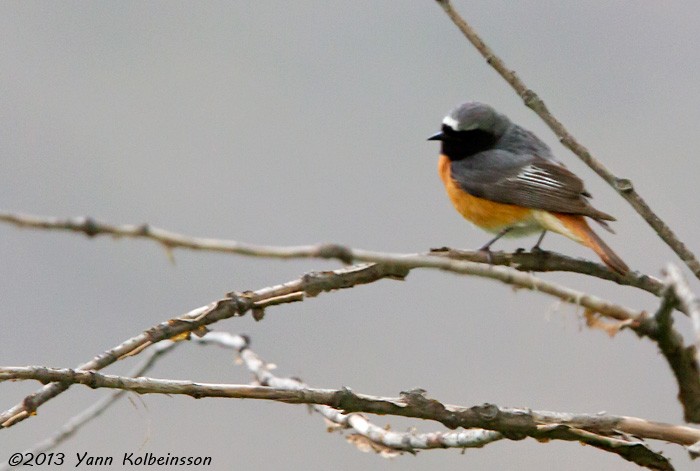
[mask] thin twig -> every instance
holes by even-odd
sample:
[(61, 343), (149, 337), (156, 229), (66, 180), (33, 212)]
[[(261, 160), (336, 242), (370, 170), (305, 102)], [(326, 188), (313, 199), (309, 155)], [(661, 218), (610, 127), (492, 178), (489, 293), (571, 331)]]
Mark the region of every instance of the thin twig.
[[(117, 390), (102, 398), (81, 412), (70, 419), (51, 436), (35, 444), (30, 448), (22, 452), (23, 455), (30, 453), (34, 455), (54, 449), (59, 445), (73, 436), (85, 425), (102, 414), (112, 405), (129, 391), (124, 390)], [(162, 342), (149, 351), (149, 355), (127, 375), (133, 377), (142, 375), (150, 369), (160, 357), (167, 353), (181, 343), (178, 342)], [(6, 462), (0, 466), (0, 471), (9, 471), (17, 466), (11, 466)]]
[(444, 247), (431, 250), (430, 255), (444, 257), (456, 260), (466, 260), (481, 263), (512, 267), (519, 271), (532, 272), (539, 272), (562, 271), (583, 274), (606, 280), (612, 281), (621, 285), (634, 287), (648, 292), (658, 297), (662, 296), (665, 285), (661, 280), (655, 277), (637, 272), (629, 272), (626, 276), (621, 276), (599, 263), (583, 259), (570, 257), (550, 251), (528, 252), (518, 250), (512, 253), (498, 251), (487, 253), (478, 250), (472, 251), (457, 250)]
[(678, 280), (671, 277), (660, 306), (654, 316), (656, 327), (648, 337), (655, 341), (674, 374), (679, 388), (678, 398), (683, 408), (685, 420), (689, 422), (700, 423), (700, 373), (696, 356), (697, 352), (695, 346), (686, 347), (682, 336), (673, 326), (672, 310), (680, 302), (674, 289)]
[[(315, 296), (322, 292), (345, 288), (376, 281), (385, 278), (399, 279), (407, 273), (406, 269), (400, 270), (384, 265), (364, 265), (350, 267), (328, 272), (310, 273), (284, 284), (263, 288), (256, 291), (241, 293), (232, 293), (226, 298), (192, 310), (184, 315), (159, 324), (78, 366), (77, 370), (88, 370), (97, 371), (123, 358), (139, 353), (149, 346), (161, 341), (181, 336), (189, 332), (202, 333), (206, 326), (227, 318), (245, 315), (249, 310), (260, 309), (256, 303), (263, 303), (269, 299), (277, 298), (294, 293)], [(31, 416), (38, 407), (67, 389), (69, 384), (53, 383), (46, 385), (14, 406), (0, 414), (0, 430), (11, 426)], [(292, 298), (288, 302), (294, 302), (297, 298)]]
[[(386, 457), (405, 452), (413, 453), (421, 449), (450, 448), (477, 448), (504, 438), (499, 432), (483, 430), (473, 430), (449, 432), (418, 433), (412, 432), (393, 432), (374, 424), (360, 414), (345, 414), (327, 406), (314, 405), (313, 408), (340, 429), (354, 429), (354, 434), (347, 439), (361, 449), (374, 450)], [(195, 337), (190, 340), (200, 345), (216, 345), (239, 353), (246, 352), (242, 357), (249, 370), (255, 374), (257, 381), (269, 386), (296, 389), (307, 387), (301, 383), (291, 378), (278, 378), (271, 374), (269, 365), (261, 361), (249, 348), (250, 339), (246, 336), (235, 335), (219, 331), (212, 331), (201, 337)], [(54, 449), (60, 444), (76, 434), (80, 428), (103, 413), (120, 398), (126, 394), (127, 390), (117, 390), (70, 419), (54, 434), (22, 452), (36, 454)], [(158, 359), (183, 342), (166, 342), (159, 344), (149, 351), (149, 356), (129, 373), (130, 377), (141, 376), (155, 365)], [(12, 468), (6, 463), (0, 466), (0, 471), (8, 471)], [(369, 443), (361, 441), (358, 436), (364, 437)]]
[[(313, 405), (312, 408), (329, 422), (334, 424), (333, 429), (353, 429), (349, 441), (363, 451), (375, 451), (388, 458), (402, 452), (416, 453), (414, 451), (440, 448), (479, 448), (505, 437), (498, 432), (479, 429), (463, 431), (422, 433), (412, 432), (394, 432), (378, 426), (359, 413), (347, 414), (326, 405)], [(298, 379), (276, 377), (271, 370), (271, 366), (263, 361), (250, 349), (247, 337), (244, 344), (240, 342), (241, 337), (222, 332), (210, 332), (201, 338), (194, 339), (197, 343), (214, 344), (238, 351), (244, 364), (255, 376), (260, 385), (295, 390), (309, 388)]]
[(696, 339), (695, 344), (696, 350), (700, 350), (700, 300), (690, 288), (685, 278), (679, 269), (675, 265), (668, 263), (664, 271), (667, 285), (673, 290), (679, 303), (686, 313), (690, 316), (695, 334)]
[[(577, 414), (526, 410), (534, 416), (535, 422), (541, 426), (546, 424), (552, 426), (564, 425), (606, 436), (613, 436), (624, 434), (651, 439), (662, 440), (691, 447), (699, 443), (700, 430), (694, 428), (650, 421), (633, 417), (621, 416), (614, 416), (606, 414)], [(391, 441), (385, 434), (385, 429), (379, 429), (374, 436), (367, 436), (363, 428), (357, 432), (378, 443), (379, 451), (383, 451), (383, 447), (395, 448), (405, 446), (411, 446), (410, 452), (415, 448), (446, 447), (478, 447), (486, 439), (489, 443), (496, 439), (495, 432), (481, 429), (470, 429), (471, 434), (466, 437), (459, 435), (454, 437), (447, 433), (436, 432), (428, 434), (399, 434)], [(239, 350), (243, 361), (251, 372), (253, 372), (261, 385), (290, 389), (308, 388), (306, 384), (295, 378), (281, 378), (273, 374), (268, 364), (263, 361), (250, 349), (248, 344), (240, 347), (241, 343), (235, 341), (237, 337), (223, 332), (212, 332), (197, 341), (213, 341), (227, 347)], [(341, 426), (348, 425), (356, 429), (363, 426), (363, 422), (354, 420), (359, 414), (345, 414), (328, 406), (316, 405), (312, 407), (327, 419)], [(359, 416), (365, 421), (364, 416)]]
[[(423, 390), (408, 391), (397, 398), (380, 397), (354, 393), (348, 389), (287, 388), (243, 385), (202, 383), (141, 377), (133, 378), (72, 369), (36, 367), (0, 367), (0, 380), (33, 380), (66, 384), (80, 384), (95, 388), (111, 388), (127, 390), (140, 394), (170, 394), (187, 395), (195, 398), (214, 397), (260, 399), (287, 403), (324, 405), (347, 413), (358, 412), (401, 416), (436, 421), (450, 428), (480, 428), (499, 432), (512, 439), (532, 437), (541, 441), (553, 439), (582, 442), (619, 455), (625, 459), (653, 469), (673, 469), (667, 459), (651, 450), (639, 438), (657, 438), (662, 435), (664, 440), (686, 446), (700, 441), (700, 429), (650, 422), (637, 418), (579, 414), (577, 415), (501, 407), (491, 404), (469, 407), (447, 405), (426, 397)], [(654, 431), (654, 436), (634, 438), (622, 428), (632, 423), (635, 425), (635, 433), (642, 433), (646, 429), (639, 424), (649, 423), (649, 429)], [(560, 420), (569, 415), (576, 427)]]
[[(490, 266), (466, 261), (459, 261), (429, 256), (409, 256), (382, 254), (381, 263), (356, 265), (332, 271), (308, 273), (298, 279), (279, 285), (241, 293), (230, 293), (228, 297), (193, 310), (179, 317), (162, 323), (132, 338), (77, 367), (78, 370), (99, 370), (127, 356), (135, 355), (152, 344), (191, 332), (199, 333), (206, 326), (227, 318), (243, 315), (253, 309), (257, 319), (262, 318), (264, 306), (268, 300), (275, 299), (275, 303), (294, 302), (301, 299), (295, 293), (312, 297), (324, 292), (353, 287), (362, 284), (371, 283), (384, 278), (403, 279), (413, 268), (420, 267), (447, 269), (454, 272), (494, 279), (516, 287), (548, 294), (565, 302), (581, 306), (588, 310), (625, 323), (640, 335), (650, 335), (656, 326), (643, 313), (552, 282), (545, 281), (527, 273), (522, 273), (510, 268)], [(67, 389), (68, 384), (54, 383), (45, 386), (16, 405), (0, 414), (0, 428), (6, 428), (29, 417), (39, 406)]]
[[(490, 257), (482, 251), (461, 251), (444, 248), (421, 254), (407, 254), (385, 253), (352, 248), (337, 244), (324, 244), (297, 246), (274, 246), (251, 244), (237, 241), (195, 237), (177, 233), (145, 224), (139, 225), (117, 225), (101, 222), (89, 217), (65, 218), (48, 217), (0, 212), (0, 221), (24, 228), (67, 231), (86, 234), (90, 237), (109, 235), (115, 238), (143, 238), (155, 241), (168, 249), (181, 248), (267, 258), (292, 259), (305, 258), (336, 259), (348, 264), (354, 261), (367, 262), (384, 262), (387, 256), (394, 257), (423, 257), (429, 255), (439, 257), (512, 267), (520, 271), (531, 272), (566, 271), (588, 275), (644, 290), (660, 297), (664, 287), (661, 281), (651, 276), (635, 272), (631, 272), (624, 276), (614, 273), (603, 265), (591, 261), (574, 258), (551, 252), (519, 252), (513, 253), (493, 252)], [(450, 264), (445, 264), (441, 269), (451, 271)]]
[(542, 99), (521, 80), (514, 71), (509, 68), (479, 36), (476, 32), (455, 10), (449, 0), (436, 0), (457, 27), (486, 60), (488, 64), (498, 72), (523, 100), (526, 106), (533, 110), (550, 128), (556, 134), (560, 141), (619, 193), (654, 230), (667, 245), (671, 248), (700, 280), (700, 263), (696, 257), (674, 233), (668, 225), (654, 212), (640, 195), (634, 190), (632, 182), (627, 179), (617, 177), (598, 160), (592, 156), (588, 150), (573, 137), (563, 125), (549, 111)]

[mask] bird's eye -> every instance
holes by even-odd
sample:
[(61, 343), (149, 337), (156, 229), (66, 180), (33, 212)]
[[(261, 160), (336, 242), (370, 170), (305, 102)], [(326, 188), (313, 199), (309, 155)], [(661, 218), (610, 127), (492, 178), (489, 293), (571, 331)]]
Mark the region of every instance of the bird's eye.
[(455, 130), (451, 127), (447, 125), (443, 124), (442, 126), (442, 130), (443, 134), (453, 136), (457, 134), (457, 131)]

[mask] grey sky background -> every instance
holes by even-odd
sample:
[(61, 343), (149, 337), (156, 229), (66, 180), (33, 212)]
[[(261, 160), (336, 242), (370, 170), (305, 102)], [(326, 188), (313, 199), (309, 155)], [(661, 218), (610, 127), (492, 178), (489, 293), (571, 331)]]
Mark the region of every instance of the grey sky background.
[[(557, 156), (585, 180), (597, 207), (618, 217), (616, 236), (601, 234), (632, 268), (654, 274), (675, 257), (626, 203), (571, 154), (476, 53), (433, 1), (357, 1), (345, 2), (3, 2), (0, 6), (0, 203), (4, 210), (58, 216), (88, 215), (114, 223), (147, 223), (190, 234), (280, 245), (336, 242), (373, 250), (414, 252), (440, 246), (477, 248), (489, 237), (462, 220), (450, 205), (436, 174), (437, 144), (425, 141), (452, 107), (466, 100), (486, 101), (551, 144)], [(278, 374), (299, 376), (312, 385), (389, 396), (417, 386), (444, 402), (467, 405), (485, 403), (558, 411), (614, 413), (676, 423), (682, 420), (674, 379), (653, 344), (625, 331), (613, 339), (585, 327), (579, 309), (489, 281), (424, 270), (413, 272), (405, 282), (384, 281), (269, 310), (261, 323), (248, 317), (221, 322), (216, 328), (251, 335), (255, 351), (278, 366)], [(697, 251), (700, 105), (697, 2), (557, 2), (459, 1), (455, 5), (503, 59), (533, 88), (580, 141), (617, 174), (628, 178), (693, 251)], [(74, 366), (161, 321), (207, 303), (232, 290), (255, 289), (291, 280), (306, 272), (339, 266), (329, 261), (280, 261), (176, 251), (174, 266), (154, 243), (22, 230), (0, 224), (0, 365)], [(631, 470), (637, 468), (615, 456), (573, 443), (501, 442), (481, 450), (424, 452), (390, 461), (357, 451), (303, 407), (248, 401), (146, 396), (123, 401), (58, 448), (73, 459), (75, 452), (121, 457), (124, 452), (213, 456), (214, 469), (508, 469)], [(184, 345), (149, 373), (154, 377), (216, 382), (248, 382), (251, 376), (223, 350)], [(104, 393), (77, 387), (41, 408), (38, 415), (0, 435), (0, 462), (44, 437)], [(573, 275), (547, 274), (543, 276), (640, 309), (655, 310), (656, 300), (638, 291)], [(3, 411), (38, 387), (34, 383), (12, 383), (0, 387)], [(544, 248), (591, 259), (595, 255), (560, 236), (547, 236)], [(376, 423), (438, 431), (438, 425), (378, 417)], [(672, 457), (678, 469), (692, 468), (682, 449), (654, 444)], [(535, 238), (498, 244), (499, 250), (532, 246)], [(124, 374), (135, 362), (127, 360), (105, 371)], [(688, 321), (678, 318), (678, 328), (690, 335)]]

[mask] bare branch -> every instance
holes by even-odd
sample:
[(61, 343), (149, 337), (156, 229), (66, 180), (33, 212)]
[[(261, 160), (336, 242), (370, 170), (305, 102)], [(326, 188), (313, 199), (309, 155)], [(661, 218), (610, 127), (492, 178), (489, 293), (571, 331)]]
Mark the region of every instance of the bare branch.
[[(435, 268), (497, 280), (513, 286), (548, 294), (568, 303), (578, 305), (609, 318), (625, 322), (640, 335), (650, 335), (655, 327), (645, 314), (580, 291), (540, 279), (528, 273), (522, 273), (510, 268), (490, 266), (466, 261), (458, 261), (432, 256), (409, 256), (390, 254), (378, 254), (381, 263), (357, 265), (332, 271), (308, 273), (300, 278), (280, 285), (263, 288), (257, 291), (240, 293), (230, 293), (228, 297), (193, 310), (183, 315), (160, 324), (132, 338), (77, 367), (78, 370), (99, 370), (126, 356), (135, 355), (154, 343), (186, 334), (190, 332), (201, 333), (204, 327), (227, 318), (243, 315), (250, 310), (254, 311), (256, 319), (262, 318), (264, 307), (274, 299), (273, 304), (298, 301), (305, 296), (315, 296), (323, 292), (353, 287), (360, 284), (371, 283), (383, 278), (402, 279), (414, 268), (421, 267)], [(39, 406), (67, 389), (69, 384), (50, 384), (26, 398), (20, 403), (0, 414), (0, 428), (5, 428), (29, 417)]]
[[(106, 376), (87, 371), (65, 370), (53, 370), (40, 367), (0, 368), (0, 380), (26, 378), (48, 381), (77, 382), (94, 387), (118, 387), (120, 391), (100, 401), (68, 422), (55, 436), (36, 445), (31, 451), (39, 451), (49, 449), (72, 435), (80, 426), (98, 415), (127, 390), (143, 393), (153, 392), (187, 394), (196, 397), (255, 397), (288, 402), (313, 403), (315, 410), (339, 427), (353, 428), (356, 432), (347, 439), (364, 451), (374, 450), (386, 457), (398, 452), (414, 452), (419, 449), (480, 447), (506, 436), (512, 439), (522, 438), (523, 417), (529, 415), (528, 421), (534, 422), (536, 432), (525, 434), (541, 440), (550, 439), (576, 440), (617, 454), (638, 464), (656, 469), (672, 469), (667, 461), (640, 442), (628, 441), (627, 435), (649, 439), (657, 439), (686, 446), (690, 449), (700, 441), (700, 431), (693, 428), (655, 422), (637, 418), (602, 414), (576, 414), (501, 408), (488, 404), (468, 409), (483, 420), (495, 423), (489, 430), (471, 430), (456, 432), (410, 433), (392, 432), (373, 424), (363, 415), (356, 413), (346, 414), (334, 407), (304, 400), (299, 401), (276, 397), (252, 395), (222, 394), (220, 389), (212, 394), (208, 385), (138, 378), (132, 383), (113, 376)], [(220, 332), (211, 332), (195, 341), (204, 344), (214, 344), (239, 351), (247, 367), (254, 373), (261, 384), (278, 389), (298, 391), (302, 390), (314, 391), (298, 380), (276, 377), (259, 357), (249, 349), (249, 339)], [(398, 399), (379, 398), (387, 402), (405, 401), (417, 407), (427, 406), (432, 411), (451, 410), (466, 411), (463, 407), (442, 405), (433, 400), (425, 399), (423, 391), (410, 391)], [(177, 344), (170, 342), (160, 345), (134, 373), (140, 374), (152, 366), (156, 359)], [(438, 418), (420, 415), (424, 419), (437, 420), (451, 427), (468, 427), (471, 422), (455, 424)], [(167, 390), (142, 390), (145, 383), (154, 383)], [(334, 394), (348, 394), (358, 398), (371, 396), (359, 396), (344, 390)], [(241, 389), (236, 385), (214, 385), (213, 388), (229, 387)], [(193, 392), (181, 388), (184, 384), (198, 390)], [(499, 413), (501, 424), (494, 422)], [(176, 387), (179, 391), (173, 391), (167, 387)], [(374, 409), (368, 412), (385, 413)], [(399, 415), (416, 416), (412, 413)], [(508, 430), (514, 424), (516, 429)], [(477, 422), (470, 427), (479, 426)]]
[(675, 376), (679, 389), (678, 398), (683, 408), (685, 420), (689, 422), (700, 423), (700, 373), (696, 356), (696, 346), (685, 347), (681, 334), (673, 328), (672, 310), (678, 302), (672, 285), (669, 285), (661, 304), (654, 317), (656, 326), (650, 333), (649, 337), (656, 342)]
[(533, 252), (517, 251), (513, 253), (497, 252), (469, 251), (457, 250), (443, 247), (430, 250), (430, 255), (445, 257), (456, 260), (466, 260), (479, 263), (507, 266), (525, 272), (540, 272), (561, 271), (577, 273), (615, 282), (621, 285), (634, 287), (646, 291), (659, 297), (663, 295), (665, 285), (662, 281), (655, 277), (637, 272), (629, 272), (626, 276), (621, 276), (601, 264), (588, 260), (570, 257), (553, 252), (545, 251)]
[(513, 70), (509, 69), (503, 61), (484, 42), (475, 31), (454, 9), (449, 0), (436, 0), (453, 22), (486, 60), (511, 86), (523, 100), (526, 106), (533, 110), (550, 128), (556, 134), (560, 141), (619, 193), (654, 230), (667, 245), (671, 248), (700, 280), (700, 263), (695, 256), (660, 217), (656, 215), (641, 196), (634, 190), (632, 182), (627, 179), (617, 177), (598, 160), (593, 157), (588, 150), (573, 137), (563, 125), (549, 111), (544, 103), (534, 91), (528, 88)]
[[(350, 428), (354, 431), (351, 442), (364, 451), (376, 451), (384, 456), (390, 456), (404, 452), (415, 453), (416, 450), (442, 448), (478, 448), (504, 438), (500, 432), (481, 430), (473, 430), (450, 432), (419, 433), (411, 432), (393, 432), (374, 424), (361, 414), (345, 414), (338, 410), (325, 405), (312, 405), (314, 410), (339, 429)], [(261, 360), (250, 348), (245, 337), (245, 343), (240, 342), (241, 337), (222, 332), (209, 332), (205, 336), (193, 341), (204, 344), (216, 344), (237, 351), (246, 366), (255, 376), (260, 385), (294, 390), (309, 388), (298, 379), (277, 377), (272, 373), (270, 365)]]
[[(436, 421), (450, 428), (479, 428), (496, 431), (511, 439), (535, 438), (541, 441), (552, 439), (582, 442), (617, 454), (626, 459), (653, 469), (673, 469), (667, 459), (652, 451), (641, 441), (628, 435), (624, 428), (633, 425), (637, 434), (647, 429), (641, 424), (649, 424), (647, 428), (654, 431), (654, 436), (641, 438), (659, 438), (683, 445), (690, 445), (700, 440), (700, 429), (649, 422), (643, 419), (602, 415), (578, 415), (505, 408), (489, 404), (469, 408), (444, 404), (426, 397), (423, 390), (404, 392), (399, 399), (352, 393), (349, 389), (335, 390), (300, 387), (297, 383), (293, 389), (277, 387), (202, 383), (141, 377), (135, 378), (103, 374), (91, 371), (37, 367), (0, 367), (0, 380), (30, 379), (45, 382), (58, 382), (62, 384), (81, 384), (94, 388), (116, 388), (143, 394), (173, 394), (188, 395), (195, 398), (214, 397), (261, 399), (296, 404), (324, 405), (347, 413), (360, 412), (401, 416)], [(565, 423), (567, 418), (570, 423), (576, 422), (578, 427)], [(554, 423), (557, 418), (565, 420)]]
[[(583, 434), (595, 432), (580, 440), (587, 443), (598, 434), (614, 436), (621, 432), (639, 437), (652, 438), (680, 444), (696, 443), (700, 431), (692, 428), (661, 423), (630, 417), (619, 417), (602, 414), (593, 416), (589, 414), (579, 415), (564, 413), (540, 412), (529, 411), (544, 431), (546, 423), (555, 428), (564, 425)], [(328, 406), (316, 405), (312, 407), (327, 419), (342, 426), (346, 424), (354, 428), (369, 440), (380, 441), (379, 446), (393, 448), (409, 446), (411, 453), (415, 448), (454, 447), (478, 447), (504, 437), (501, 433), (477, 429), (469, 430), (469, 436), (463, 438), (461, 434), (454, 436), (449, 433), (436, 432), (428, 434), (396, 434), (387, 436), (387, 432), (383, 429), (375, 430), (375, 434), (368, 436), (366, 431), (378, 428), (370, 423), (364, 417), (357, 414), (345, 414)], [(309, 387), (299, 380), (291, 378), (281, 378), (274, 375), (266, 363), (261, 360), (249, 347), (239, 348), (244, 363), (262, 385), (292, 389)], [(232, 344), (228, 334), (220, 332), (212, 332), (197, 341), (213, 340), (229, 346)], [(605, 442), (602, 446), (607, 449), (611, 443)]]
[[(95, 403), (70, 419), (55, 433), (51, 436), (37, 443), (29, 449), (23, 451), (24, 454), (29, 453), (35, 455), (55, 448), (60, 444), (75, 435), (82, 426), (99, 416), (118, 400), (126, 394), (127, 390), (116, 390), (108, 395), (95, 402)], [(139, 376), (150, 370), (159, 358), (170, 351), (175, 347), (181, 343), (178, 342), (162, 342), (149, 351), (150, 355), (146, 358), (129, 373), (129, 376)], [(14, 468), (7, 463), (0, 465), (0, 471), (9, 471)]]
[[(347, 439), (364, 451), (376, 451), (386, 457), (405, 452), (413, 453), (420, 449), (449, 448), (470, 448), (481, 447), (504, 438), (502, 434), (493, 431), (473, 430), (450, 432), (419, 433), (407, 432), (393, 432), (374, 424), (360, 414), (346, 414), (326, 406), (315, 405), (313, 408), (339, 429), (353, 429), (355, 433)], [(265, 385), (293, 389), (306, 388), (303, 384), (290, 378), (278, 378), (270, 373), (268, 364), (263, 363), (249, 348), (248, 336), (234, 335), (224, 332), (209, 332), (202, 337), (192, 339), (193, 342), (204, 345), (215, 345), (239, 352), (245, 352), (243, 356), (247, 367), (255, 374), (259, 382), (265, 381)], [(36, 454), (50, 450), (71, 437), (85, 424), (100, 415), (128, 391), (120, 389), (102, 399), (69, 420), (52, 436), (36, 444), (23, 452)], [(152, 368), (158, 359), (183, 342), (166, 341), (159, 344), (149, 351), (150, 355), (127, 376), (131, 377), (140, 376)], [(0, 471), (10, 471), (9, 463), (0, 465)], [(364, 437), (369, 443), (358, 439), (358, 436)]]
[[(99, 370), (125, 357), (139, 353), (149, 346), (163, 340), (174, 338), (191, 332), (203, 334), (205, 326), (227, 318), (244, 315), (250, 310), (260, 309), (270, 299), (283, 297), (295, 293), (311, 296), (316, 296), (322, 292), (352, 287), (358, 285), (373, 282), (384, 278), (401, 279), (406, 275), (407, 270), (384, 265), (361, 265), (327, 272), (309, 273), (298, 279), (283, 284), (243, 293), (230, 293), (228, 297), (193, 310), (181, 316), (159, 324), (78, 366), (78, 370)], [(69, 384), (53, 383), (45, 386), (25, 399), (20, 403), (0, 414), (0, 429), (9, 427), (29, 417), (38, 407), (67, 389)], [(297, 297), (289, 297), (288, 302), (296, 301)]]
[(700, 301), (690, 288), (685, 278), (679, 269), (674, 265), (669, 263), (665, 269), (666, 283), (673, 291), (681, 306), (687, 314), (691, 317), (696, 339), (695, 346), (696, 350), (700, 349)]
[(176, 233), (145, 224), (135, 225), (116, 225), (97, 221), (90, 217), (63, 218), (45, 217), (23, 214), (15, 214), (7, 212), (0, 212), (0, 221), (6, 222), (22, 228), (57, 230), (82, 233), (90, 237), (101, 235), (110, 235), (116, 238), (143, 238), (155, 241), (167, 248), (180, 248), (254, 256), (286, 259), (291, 258), (332, 258), (344, 260), (352, 260), (342, 253), (342, 248), (333, 245), (301, 246), (280, 247), (251, 244), (228, 240), (194, 237)]
[[(665, 286), (660, 280), (648, 275), (631, 272), (624, 276), (614, 273), (603, 265), (588, 260), (578, 259), (551, 252), (519, 252), (513, 253), (493, 252), (491, 258), (479, 251), (460, 251), (443, 248), (422, 254), (407, 254), (385, 253), (352, 248), (337, 244), (326, 244), (295, 246), (272, 246), (252, 244), (229, 240), (195, 237), (176, 233), (145, 224), (139, 225), (117, 225), (100, 222), (90, 217), (70, 218), (66, 219), (0, 212), (0, 220), (22, 228), (67, 231), (86, 234), (91, 237), (102, 235), (110, 235), (116, 238), (143, 238), (155, 241), (168, 249), (181, 248), (258, 257), (289, 259), (306, 258), (335, 259), (348, 264), (354, 261), (367, 262), (383, 262), (389, 257), (423, 257), (430, 255), (485, 264), (506, 266), (527, 272), (566, 271), (588, 275), (644, 290), (660, 297)], [(436, 267), (448, 271), (453, 271), (449, 264)], [(415, 262), (410, 268), (417, 268), (424, 265)]]

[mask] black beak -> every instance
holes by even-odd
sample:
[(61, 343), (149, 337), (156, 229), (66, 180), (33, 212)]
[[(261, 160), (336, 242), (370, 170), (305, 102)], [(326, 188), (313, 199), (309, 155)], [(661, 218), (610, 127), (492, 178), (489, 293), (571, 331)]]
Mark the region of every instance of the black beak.
[(427, 140), (432, 141), (443, 141), (445, 138), (445, 136), (443, 132), (441, 131), (437, 133), (428, 138)]

